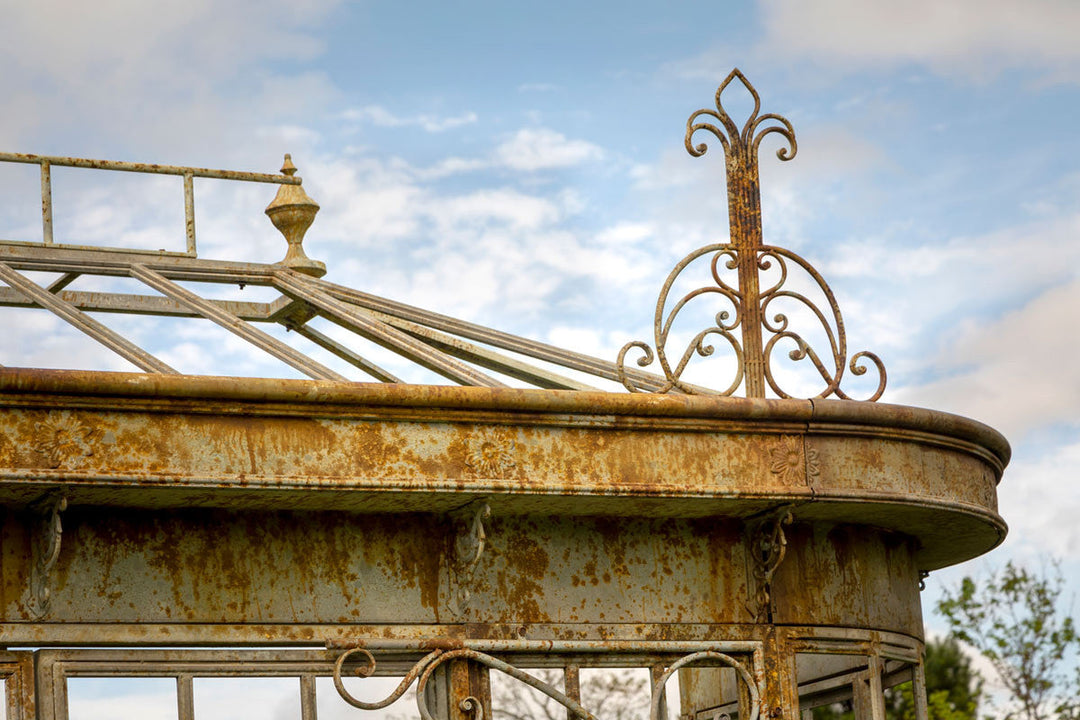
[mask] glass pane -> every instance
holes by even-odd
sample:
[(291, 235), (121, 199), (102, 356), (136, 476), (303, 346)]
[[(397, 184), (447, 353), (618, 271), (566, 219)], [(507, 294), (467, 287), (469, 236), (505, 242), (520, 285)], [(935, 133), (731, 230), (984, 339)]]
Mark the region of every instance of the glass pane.
[[(489, 676), (492, 696), (492, 720), (531, 720), (541, 718), (548, 720), (566, 717), (566, 712), (558, 702), (530, 686), (499, 671), (491, 671)], [(562, 669), (530, 669), (522, 668), (522, 670), (559, 690), (564, 692), (563, 675)]]
[(297, 677), (276, 677), (272, 678), (194, 678), (194, 697), (195, 717), (199, 720), (248, 720), (252, 718), (265, 718), (269, 720), (299, 720), (301, 716), (300, 709), (300, 683)]
[[(652, 682), (649, 668), (583, 668), (580, 673), (582, 704), (600, 718), (616, 720), (648, 720), (650, 716)], [(667, 718), (677, 718), (679, 713), (679, 693), (677, 676), (673, 675), (666, 685)]]
[(812, 720), (851, 720), (863, 714), (869, 720), (869, 710), (863, 706), (866, 696), (869, 661), (866, 656), (858, 655), (799, 653), (796, 658), (800, 712), (811, 711)]
[[(582, 668), (579, 673), (581, 704), (596, 716), (608, 720), (648, 720), (651, 700), (649, 669), (644, 668)], [(567, 712), (558, 701), (522, 682), (497, 671), (490, 672), (494, 720), (531, 720), (535, 718), (560, 720), (567, 717)], [(565, 693), (563, 670), (550, 669), (523, 669), (528, 673)], [(678, 696), (677, 681), (673, 678), (668, 684), (669, 716), (674, 717), (678, 714)]]
[[(338, 693), (331, 678), (327, 677), (316, 678), (316, 707), (319, 720), (356, 720), (363, 718), (374, 720), (413, 720), (419, 717), (417, 709), (415, 692), (416, 682), (396, 701), (384, 709), (372, 711), (366, 711), (355, 708), (347, 703)], [(343, 675), (343, 683), (347, 691), (357, 699), (364, 702), (377, 702), (389, 697), (401, 681), (401, 677), (387, 676), (364, 678)]]
[(67, 684), (70, 720), (176, 720), (177, 712), (176, 681), (171, 678), (69, 678)]
[[(713, 720), (717, 718), (738, 718), (740, 701), (749, 702), (748, 694), (736, 670), (730, 667), (690, 667), (679, 671), (679, 694), (683, 710), (691, 720)], [(671, 699), (671, 690), (669, 686), (669, 703)]]

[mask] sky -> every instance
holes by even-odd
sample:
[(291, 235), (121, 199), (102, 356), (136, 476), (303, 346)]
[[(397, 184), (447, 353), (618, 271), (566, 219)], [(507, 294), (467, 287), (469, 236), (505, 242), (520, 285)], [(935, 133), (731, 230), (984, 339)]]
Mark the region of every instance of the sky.
[[(777, 161), (775, 136), (763, 143), (761, 170), (765, 239), (807, 257), (830, 283), (841, 305), (851, 348), (877, 352), (890, 372), (884, 400), (973, 416), (1007, 435), (1015, 455), (998, 490), (1010, 536), (991, 556), (931, 576), (924, 598), (930, 632), (945, 630), (930, 606), (964, 574), (986, 572), (1012, 559), (1040, 567), (1061, 562), (1071, 598), (1080, 593), (1080, 410), (1080, 179), (1076, 122), (1080, 109), (1080, 5), (1071, 0), (910, 0), (900, 3), (853, 0), (767, 0), (723, 3), (278, 1), (72, 2), (0, 0), (6, 42), (0, 45), (0, 150), (275, 172), (288, 151), (321, 210), (305, 242), (307, 253), (330, 266), (328, 280), (612, 360), (626, 340), (650, 338), (653, 309), (662, 280), (682, 255), (727, 236), (726, 194), (719, 146), (700, 159), (687, 155), (682, 140), (688, 114), (711, 105), (716, 87), (734, 66), (744, 72), (762, 96), (762, 111), (781, 113), (793, 123), (800, 148), (793, 162)], [(182, 197), (176, 180), (54, 170), (57, 240), (130, 246), (183, 241)], [(200, 257), (274, 262), (285, 245), (261, 212), (274, 188), (196, 181)], [(184, 373), (293, 376), (232, 339), (185, 327), (166, 334), (146, 320), (107, 320)], [(0, 364), (34, 366), (133, 369), (55, 319), (6, 311)], [(0, 238), (39, 240), (37, 168), (0, 164)]]

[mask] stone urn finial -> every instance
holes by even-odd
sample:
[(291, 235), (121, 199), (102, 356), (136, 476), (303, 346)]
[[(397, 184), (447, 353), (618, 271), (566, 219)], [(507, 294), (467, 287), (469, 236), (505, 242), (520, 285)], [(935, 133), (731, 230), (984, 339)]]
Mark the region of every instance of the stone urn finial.
[[(306, 232), (311, 225), (320, 206), (312, 200), (299, 184), (281, 184), (275, 197), (265, 210), (272, 223), (284, 236), (288, 244), (287, 255), (279, 263), (302, 273), (317, 277), (321, 277), (327, 273), (325, 263), (309, 258), (304, 252), (302, 242)], [(285, 155), (281, 173), (292, 178), (298, 169), (293, 165), (290, 153)]]

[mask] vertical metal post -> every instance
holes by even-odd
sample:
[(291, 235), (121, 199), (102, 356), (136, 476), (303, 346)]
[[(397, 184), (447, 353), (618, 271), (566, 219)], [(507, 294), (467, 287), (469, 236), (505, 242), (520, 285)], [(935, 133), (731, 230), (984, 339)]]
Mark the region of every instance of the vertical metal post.
[(43, 240), (44, 244), (49, 245), (53, 244), (53, 220), (51, 186), (51, 167), (48, 160), (42, 160), (40, 164), (41, 174), (42, 219), (43, 227)]
[(35, 659), (36, 653), (25, 651), (1, 652), (4, 662), (10, 658), (14, 660), (16, 667), (8, 666), (4, 669), (11, 674), (6, 674), (3, 680), (3, 688), (6, 698), (5, 707), (7, 720), (34, 720), (37, 716), (35, 689)]
[(194, 720), (194, 711), (193, 680), (192, 676), (187, 674), (183, 674), (176, 677), (177, 685), (177, 693), (178, 715), (178, 720)]
[(55, 651), (39, 650), (34, 652), (34, 677), (29, 686), (34, 697), (34, 713), (30, 713), (27, 707), (23, 708), (24, 715), (16, 716), (22, 720), (34, 718), (41, 720), (68, 720), (67, 680), (60, 664), (56, 662)]
[[(580, 669), (578, 665), (574, 664), (570, 664), (564, 667), (564, 693), (569, 697), (580, 704), (581, 700), (580, 693)], [(577, 717), (571, 710), (567, 709), (567, 720), (576, 720)]]
[(867, 672), (861, 672), (855, 678), (852, 685), (852, 691), (853, 695), (852, 700), (854, 717), (860, 720), (871, 720), (872, 716), (872, 703), (870, 697), (870, 687)]
[(928, 704), (925, 674), (925, 663), (921, 660), (913, 669), (912, 674), (912, 686), (915, 710), (915, 716), (916, 720), (928, 720)]
[(869, 694), (871, 717), (875, 720), (886, 720), (882, 678), (884, 671), (884, 663), (875, 646), (874, 653), (869, 659)]
[(299, 677), (300, 683), (301, 720), (317, 720), (317, 706), (315, 677), (310, 675), (303, 675)]
[(448, 720), (482, 720), (473, 717), (474, 713), (466, 712), (465, 699), (473, 695), (470, 680), (469, 660), (457, 659), (448, 662), (449, 687)]
[(730, 234), (738, 252), (737, 269), (740, 297), (741, 322), (744, 357), (745, 387), (747, 397), (765, 397), (764, 355), (762, 333), (762, 316), (760, 304), (759, 269), (759, 252), (762, 246), (759, 179), (756, 148), (739, 145), (727, 152), (727, 172)]
[(480, 663), (468, 662), (468, 694), (480, 701), (483, 711), (482, 717), (472, 712), (471, 720), (492, 720), (493, 716), (492, 698), (489, 669)]
[(450, 708), (451, 702), (451, 694), (450, 669), (447, 663), (435, 669), (426, 685), (424, 693), (424, 701), (432, 717), (438, 720), (451, 720)]
[[(796, 662), (794, 653), (790, 651), (790, 645), (782, 630), (773, 625), (767, 625), (763, 636), (764, 652), (761, 659), (764, 672), (764, 689), (761, 696), (761, 718), (780, 718), (784, 720), (799, 720), (799, 703)], [(740, 717), (742, 709), (742, 698), (740, 694)]]
[[(660, 698), (658, 706), (659, 708), (658, 716), (659, 720), (669, 720), (669, 713), (665, 686), (657, 686), (657, 684), (666, 669), (661, 663), (650, 667), (652, 687), (654, 695), (659, 692)], [(653, 703), (657, 702), (654, 696)]]
[(193, 182), (193, 174), (189, 172), (184, 174), (185, 225), (186, 227), (186, 235), (187, 253), (193, 256), (196, 256), (196, 247)]

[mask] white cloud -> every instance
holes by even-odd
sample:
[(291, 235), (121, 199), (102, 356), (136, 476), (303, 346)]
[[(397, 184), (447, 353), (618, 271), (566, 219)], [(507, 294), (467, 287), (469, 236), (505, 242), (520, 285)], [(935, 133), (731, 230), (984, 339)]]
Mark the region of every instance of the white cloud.
[(905, 2), (867, 2), (863, 0), (765, 0), (762, 7), (766, 37), (763, 45), (771, 53), (812, 58), (848, 67), (863, 67), (867, 63), (886, 65), (909, 62), (925, 63), (940, 71), (978, 76), (1020, 64), (1070, 76), (1073, 81), (1080, 80), (1080, 44), (1076, 40), (1076, 28), (1080, 26), (1080, 6), (1072, 0), (1031, 0), (1021, 3), (1010, 0), (909, 0)]
[(0, 365), (11, 367), (28, 367), (114, 371), (139, 371), (136, 367), (56, 316), (43, 310), (29, 310), (17, 308), (0, 308), (0, 325), (4, 330), (4, 341), (0, 345)]
[(602, 245), (619, 249), (631, 244), (637, 243), (647, 239), (653, 235), (655, 230), (651, 224), (638, 222), (620, 222), (597, 233), (597, 241)]
[(558, 220), (560, 214), (557, 206), (549, 200), (507, 189), (496, 189), (479, 191), (467, 194), (442, 198), (432, 198), (426, 211), (439, 229), (446, 231), (455, 228), (462, 231), (463, 226), (476, 227), (492, 223), (508, 225), (511, 229), (524, 230), (534, 230)]
[(1022, 307), (991, 321), (973, 324), (962, 331), (945, 348), (935, 363), (945, 377), (925, 385), (905, 389), (901, 395), (904, 401), (973, 416), (1016, 438), (1033, 429), (1076, 420), (1080, 399), (1080, 368), (1074, 360), (1080, 353), (1080, 336), (1071, 330), (1080, 324), (1080, 278), (1044, 292)]
[(392, 127), (415, 126), (431, 133), (438, 133), (477, 122), (478, 116), (473, 112), (467, 112), (460, 115), (443, 117), (427, 114), (403, 117), (392, 113), (378, 104), (346, 110), (342, 115), (347, 120), (361, 122), (369, 122), (374, 125), (382, 127)]
[(425, 180), (435, 180), (465, 173), (478, 171), (490, 167), (491, 163), (489, 161), (477, 158), (470, 158), (450, 157), (439, 161), (433, 165), (426, 168), (417, 168), (412, 171), (416, 177)]
[(243, 0), (223, 4), (205, 0), (180, 3), (146, 3), (135, 0), (104, 0), (90, 4), (48, 1), (7, 5), (4, 11), (6, 39), (0, 49), (0, 91), (6, 100), (5, 120), (0, 125), (0, 144), (14, 148), (47, 143), (40, 151), (74, 155), (65, 147), (48, 146), (47, 140), (78, 132), (82, 148), (122, 146), (129, 152), (165, 148), (176, 154), (220, 161), (239, 146), (249, 147), (249, 129), (273, 115), (283, 118), (302, 116), (317, 109), (336, 91), (322, 73), (301, 71), (269, 73), (261, 71), (267, 61), (290, 61), (294, 67), (318, 56), (324, 46), (314, 31), (337, 4), (339, 0), (314, 0), (301, 7), (285, 0)]
[(497, 158), (510, 169), (527, 172), (549, 169), (570, 167), (592, 160), (599, 159), (603, 153), (598, 146), (583, 140), (570, 140), (562, 134), (552, 130), (543, 128), (526, 128), (520, 130), (498, 147), (495, 152)]
[[(1010, 526), (1010, 546), (1014, 552), (1038, 558), (1053, 557), (1075, 559), (1080, 556), (1080, 526), (1075, 520), (1080, 507), (1080, 482), (1077, 482), (1080, 465), (1080, 439), (1073, 439), (1038, 456), (1017, 458), (1008, 469), (999, 489), (999, 500), (1002, 514)], [(1074, 438), (1080, 438), (1080, 425), (1074, 429)]]

